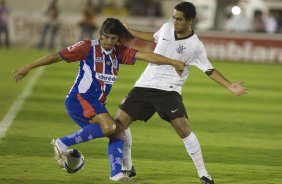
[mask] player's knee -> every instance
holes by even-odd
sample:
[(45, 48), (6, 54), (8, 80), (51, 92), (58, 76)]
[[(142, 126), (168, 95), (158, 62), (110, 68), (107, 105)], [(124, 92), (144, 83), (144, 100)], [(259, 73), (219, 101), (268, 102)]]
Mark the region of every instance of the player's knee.
[(119, 133), (124, 131), (122, 130), (124, 130), (128, 127), (118, 119), (115, 119), (116, 128), (116, 132), (120, 132)]
[(112, 135), (111, 137), (118, 139), (125, 140), (125, 136), (124, 131), (115, 131)]
[(116, 129), (116, 125), (114, 121), (110, 122), (107, 122), (99, 124), (101, 125), (101, 129), (102, 129), (104, 135), (107, 136), (108, 136), (114, 133)]
[(187, 137), (188, 135), (189, 137), (190, 132), (187, 130), (178, 130), (177, 132), (180, 138), (182, 138), (182, 139)]
[(89, 122), (92, 123), (98, 123), (100, 126), (104, 135), (105, 136), (109, 136), (115, 132), (116, 128), (117, 127), (115, 122), (111, 116), (107, 113), (102, 113), (104, 114), (100, 114), (97, 116), (93, 117), (91, 121)]

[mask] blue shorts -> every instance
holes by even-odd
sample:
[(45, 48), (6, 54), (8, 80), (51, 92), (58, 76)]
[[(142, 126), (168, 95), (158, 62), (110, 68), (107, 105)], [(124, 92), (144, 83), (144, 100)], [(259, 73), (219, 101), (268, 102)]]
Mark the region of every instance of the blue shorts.
[(81, 127), (83, 127), (89, 124), (91, 122), (89, 122), (93, 117), (102, 113), (108, 113), (108, 112), (104, 104), (102, 103), (97, 99), (85, 99), (79, 94), (75, 95), (77, 96), (71, 95), (73, 96), (68, 96), (65, 101), (65, 105), (68, 113), (71, 118)]

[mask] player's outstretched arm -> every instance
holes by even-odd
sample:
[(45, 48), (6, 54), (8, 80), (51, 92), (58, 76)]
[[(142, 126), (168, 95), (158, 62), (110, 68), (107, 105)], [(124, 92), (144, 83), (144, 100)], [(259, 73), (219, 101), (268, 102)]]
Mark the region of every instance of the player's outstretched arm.
[(170, 65), (174, 66), (178, 74), (181, 76), (182, 72), (183, 72), (185, 67), (185, 63), (184, 63), (180, 61), (168, 58), (165, 57), (158, 54), (153, 53), (149, 52), (144, 52), (138, 51), (136, 54), (136, 59), (139, 59), (147, 61), (147, 62), (161, 65), (163, 64)]
[(13, 72), (14, 76), (14, 80), (17, 82), (19, 81), (26, 76), (29, 72), (31, 70), (34, 68), (38, 67), (55, 63), (61, 61), (62, 59), (58, 53), (53, 53), (55, 54), (51, 54), (39, 59), (32, 63), (22, 67), (18, 68)]
[(210, 73), (208, 74), (210, 78), (214, 80), (228, 89), (235, 95), (238, 96), (242, 95), (247, 94), (248, 90), (244, 87), (240, 85), (243, 84), (243, 81), (235, 82), (233, 83), (226, 79), (220, 72), (215, 69)]
[(129, 26), (125, 19), (124, 18), (123, 23), (124, 25), (129, 32), (136, 38), (137, 38), (147, 41), (153, 42), (155, 41), (153, 37), (153, 34), (155, 33), (149, 32), (145, 32), (137, 30), (135, 30), (129, 27)]

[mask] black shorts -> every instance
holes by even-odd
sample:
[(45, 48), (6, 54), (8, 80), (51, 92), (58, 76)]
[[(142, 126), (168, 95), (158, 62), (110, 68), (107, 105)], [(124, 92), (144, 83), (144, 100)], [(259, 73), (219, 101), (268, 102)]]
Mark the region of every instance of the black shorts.
[(184, 117), (188, 118), (184, 105), (182, 102), (182, 96), (178, 93), (174, 91), (166, 91), (157, 89), (137, 87), (134, 87), (120, 105), (120, 108), (128, 114), (130, 115), (133, 120), (140, 120), (147, 121), (153, 116), (156, 111), (161, 118), (169, 122), (177, 118)]

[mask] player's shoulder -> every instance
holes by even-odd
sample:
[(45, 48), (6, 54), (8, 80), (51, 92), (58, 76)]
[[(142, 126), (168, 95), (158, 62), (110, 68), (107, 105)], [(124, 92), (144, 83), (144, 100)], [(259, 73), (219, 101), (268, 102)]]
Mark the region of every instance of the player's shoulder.
[(115, 45), (114, 48), (115, 53), (116, 53), (120, 54), (118, 55), (134, 53), (135, 54), (138, 50), (134, 48), (127, 45)]
[(67, 47), (67, 49), (70, 53), (72, 51), (84, 49), (90, 47), (91, 42), (88, 40), (82, 40), (84, 41), (80, 41), (72, 45)]
[(171, 22), (167, 22), (166, 23), (165, 22), (159, 30), (158, 33), (160, 35), (169, 35), (173, 34), (174, 30), (174, 26)]
[(192, 36), (189, 38), (191, 45), (190, 47), (194, 48), (194, 51), (198, 53), (200, 53), (204, 51), (205, 49), (203, 42), (201, 41), (197, 35), (197, 34), (194, 33), (193, 36)]
[(167, 22), (163, 24), (162, 29), (174, 29), (174, 26), (172, 22)]
[(119, 45), (115, 45), (113, 49), (118, 52), (120, 52), (127, 49), (132, 48), (126, 45), (118, 44)]
[(193, 32), (193, 35), (188, 39), (195, 45), (203, 45), (203, 43), (199, 38), (197, 34)]
[(89, 40), (91, 44), (91, 46), (100, 45), (100, 44), (99, 40)]

